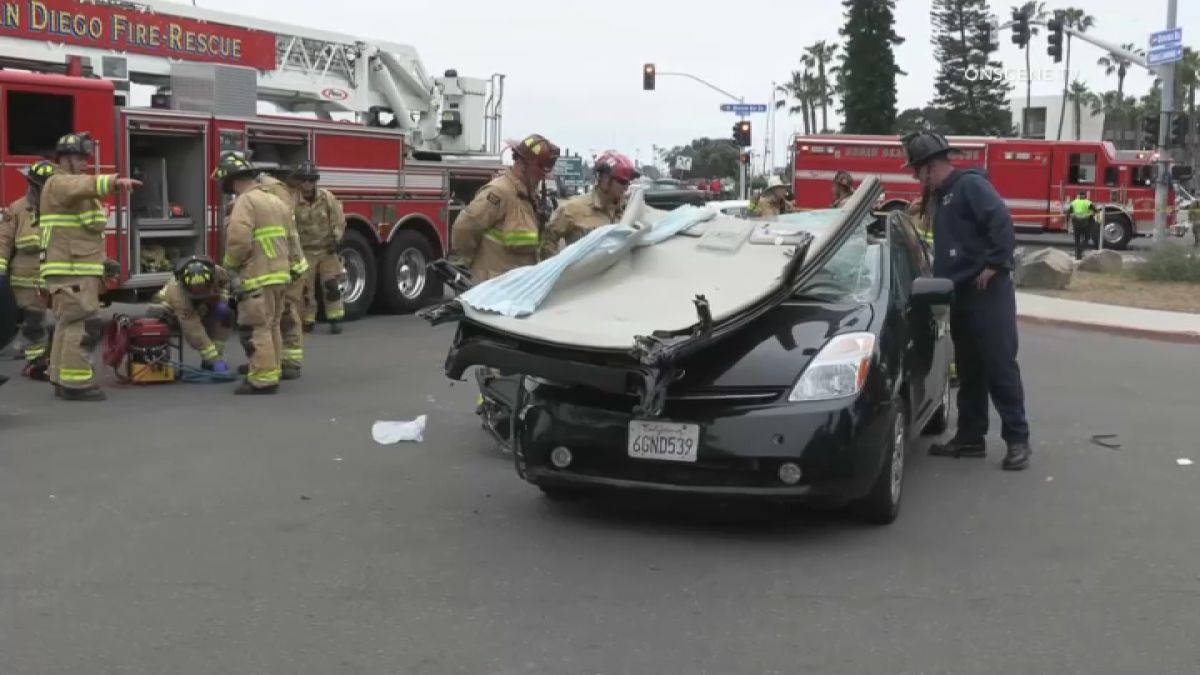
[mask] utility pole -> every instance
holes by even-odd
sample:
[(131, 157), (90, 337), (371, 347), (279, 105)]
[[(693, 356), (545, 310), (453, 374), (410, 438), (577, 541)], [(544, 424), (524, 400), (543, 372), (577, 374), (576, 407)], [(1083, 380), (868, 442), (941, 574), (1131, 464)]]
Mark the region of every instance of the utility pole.
[[(1171, 182), (1171, 160), (1167, 147), (1175, 105), (1176, 63), (1170, 62), (1160, 67), (1162, 86), (1159, 138), (1157, 146), (1158, 158), (1158, 175), (1155, 189), (1154, 242), (1157, 247), (1166, 241), (1167, 233), (1167, 223), (1168, 195)], [(1167, 30), (1177, 28), (1177, 0), (1167, 0)]]

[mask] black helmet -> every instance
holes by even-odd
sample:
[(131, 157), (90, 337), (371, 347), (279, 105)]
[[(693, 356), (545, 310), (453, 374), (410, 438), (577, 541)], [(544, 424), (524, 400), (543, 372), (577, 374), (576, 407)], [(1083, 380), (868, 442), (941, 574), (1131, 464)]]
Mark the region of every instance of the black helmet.
[(289, 175), (290, 178), (301, 180), (306, 179), (316, 181), (320, 179), (319, 171), (316, 165), (310, 160), (303, 160), (293, 167)]
[(90, 157), (94, 151), (94, 142), (87, 131), (82, 133), (70, 133), (59, 138), (56, 144), (54, 154), (56, 159), (66, 155)]
[(259, 171), (247, 160), (244, 153), (236, 151), (226, 151), (220, 157), (217, 167), (211, 177), (216, 180), (223, 180), (249, 176), (255, 174)]
[(216, 284), (216, 266), (209, 258), (202, 256), (193, 256), (177, 264), (175, 276), (179, 284), (191, 298), (196, 299), (207, 297), (212, 294)]
[(950, 146), (945, 137), (935, 132), (923, 130), (906, 135), (901, 140), (904, 146), (908, 160), (903, 166), (907, 168), (915, 167), (937, 157), (945, 155), (956, 150)]
[(41, 160), (20, 171), (29, 183), (34, 187), (41, 189), (43, 187), (48, 178), (56, 172), (56, 167), (53, 163), (46, 160)]

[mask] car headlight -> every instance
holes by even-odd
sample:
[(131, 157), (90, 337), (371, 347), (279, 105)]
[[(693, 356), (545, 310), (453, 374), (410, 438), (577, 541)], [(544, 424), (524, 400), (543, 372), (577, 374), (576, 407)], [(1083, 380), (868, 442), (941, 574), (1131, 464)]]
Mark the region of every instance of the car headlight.
[(790, 392), (788, 400), (793, 402), (826, 400), (853, 396), (860, 392), (865, 382), (874, 353), (876, 339), (872, 333), (857, 332), (838, 335), (831, 339), (810, 362)]

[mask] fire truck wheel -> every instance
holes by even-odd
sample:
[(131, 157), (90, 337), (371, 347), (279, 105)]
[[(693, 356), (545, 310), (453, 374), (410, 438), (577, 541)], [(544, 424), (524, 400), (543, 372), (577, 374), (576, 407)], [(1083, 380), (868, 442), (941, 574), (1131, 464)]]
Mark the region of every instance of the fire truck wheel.
[(427, 267), (436, 257), (433, 246), (421, 233), (411, 230), (401, 230), (395, 234), (387, 249), (382, 263), (380, 291), (384, 305), (393, 313), (412, 313), (435, 299), (440, 298), (443, 292), (442, 285), (429, 275)]
[(367, 314), (375, 298), (377, 273), (374, 254), (370, 243), (364, 235), (352, 229), (348, 229), (339, 245), (339, 253), (343, 260), (346, 273), (345, 293), (343, 300), (347, 320), (358, 320)]
[(1101, 232), (1104, 247), (1120, 250), (1126, 250), (1134, 235), (1133, 226), (1126, 215), (1117, 213), (1108, 213), (1105, 217)]

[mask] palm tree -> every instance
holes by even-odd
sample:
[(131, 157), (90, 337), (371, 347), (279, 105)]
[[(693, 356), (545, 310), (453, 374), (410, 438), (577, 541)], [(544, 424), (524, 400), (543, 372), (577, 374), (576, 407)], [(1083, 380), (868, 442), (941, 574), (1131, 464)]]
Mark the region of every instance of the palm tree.
[[(1019, 12), (1030, 20), (1045, 20), (1048, 14), (1045, 8), (1045, 2), (1037, 2), (1032, 0), (1019, 7), (1013, 7), (1012, 9)], [(1026, 105), (1022, 115), (1021, 132), (1021, 137), (1028, 137), (1026, 128), (1028, 113), (1031, 101), (1032, 78), (1027, 78)], [(1039, 28), (1031, 23), (1030, 30), (1031, 39), (1024, 45), (1027, 74), (1031, 69), (1031, 61), (1030, 50), (1033, 36), (1039, 35)]]
[[(1131, 62), (1114, 54), (1099, 57), (1097, 64), (1105, 67), (1105, 75), (1112, 75), (1116, 73), (1118, 78), (1117, 95), (1118, 99), (1123, 100), (1124, 96), (1123, 85)], [(1122, 49), (1139, 55), (1144, 57), (1144, 50), (1138, 48), (1132, 43), (1125, 43), (1121, 45)]]
[(830, 95), (832, 90), (828, 76), (827, 64), (831, 63), (835, 57), (838, 48), (838, 44), (829, 44), (822, 40), (807, 47), (804, 62), (809, 67), (816, 67), (815, 83), (817, 91), (817, 96), (814, 105), (814, 122), (815, 120), (815, 104), (819, 102), (821, 109), (821, 133), (828, 133), (828, 104), (832, 102)]
[(1196, 91), (1200, 81), (1200, 53), (1190, 47), (1184, 47), (1182, 60), (1176, 64), (1177, 82), (1188, 103), (1189, 117), (1194, 120), (1196, 109)]
[(809, 102), (810, 83), (811, 77), (807, 69), (805, 71), (792, 71), (791, 80), (782, 85), (777, 86), (777, 91), (783, 94), (784, 98), (776, 102), (776, 109), (782, 108), (788, 104), (790, 99), (796, 101), (799, 105), (788, 106), (789, 115), (802, 114), (805, 135), (812, 133), (812, 129), (810, 125)]
[(1082, 132), (1082, 121), (1083, 107), (1086, 105), (1095, 110), (1096, 104), (1101, 99), (1097, 95), (1090, 91), (1085, 83), (1075, 80), (1070, 84), (1069, 95), (1074, 107), (1074, 140), (1081, 140)]
[[(1084, 32), (1095, 25), (1095, 17), (1086, 14), (1084, 10), (1071, 7), (1056, 12), (1057, 16), (1062, 19), (1064, 27), (1071, 28), (1080, 32)], [(1057, 133), (1057, 139), (1061, 140), (1066, 105), (1069, 94), (1069, 89), (1072, 37), (1070, 33), (1064, 33), (1066, 44), (1062, 101), (1060, 107), (1059, 123)], [(1078, 125), (1078, 116), (1075, 121)]]

